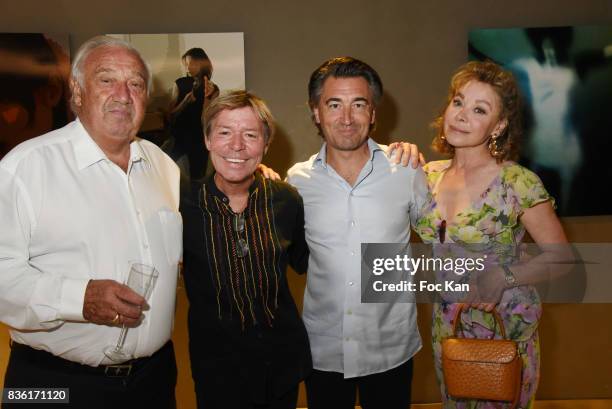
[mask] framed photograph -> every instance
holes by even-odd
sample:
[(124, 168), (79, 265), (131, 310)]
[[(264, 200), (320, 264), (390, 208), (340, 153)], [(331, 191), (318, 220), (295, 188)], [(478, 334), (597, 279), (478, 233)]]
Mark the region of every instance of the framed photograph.
[(499, 29), (481, 29), (469, 31), (469, 59), (491, 60), (500, 64), (514, 73), (523, 94), (525, 131), (521, 147), (520, 162), (538, 174), (551, 194), (556, 200), (557, 210), (560, 216), (612, 215), (612, 194), (607, 186), (612, 177), (612, 169), (607, 162), (612, 148), (610, 133), (612, 126), (612, 26), (566, 26)]
[(19, 143), (63, 126), (73, 119), (69, 103), (69, 92), (68, 81), (70, 69), (69, 36), (65, 34), (19, 33), (0, 33), (0, 158)]
[(107, 34), (110, 36), (123, 39), (136, 48), (150, 65), (153, 75), (153, 87), (150, 94), (146, 117), (140, 133), (151, 133), (158, 132), (164, 128), (164, 121), (173, 102), (173, 89), (176, 83), (177, 79), (192, 76), (188, 70), (185, 54), (191, 50), (200, 49), (204, 51), (212, 66), (210, 80), (222, 91), (230, 89), (245, 89), (245, 84), (244, 40), (243, 33), (172, 33), (168, 34)]
[(153, 79), (153, 83), (144, 121), (138, 135), (157, 144), (180, 166), (184, 178), (201, 178), (208, 170), (208, 154), (203, 141), (202, 115), (206, 107), (222, 91), (232, 89), (245, 89), (245, 73), (243, 33), (179, 33), (177, 34), (109, 34), (126, 41), (136, 48), (151, 67)]

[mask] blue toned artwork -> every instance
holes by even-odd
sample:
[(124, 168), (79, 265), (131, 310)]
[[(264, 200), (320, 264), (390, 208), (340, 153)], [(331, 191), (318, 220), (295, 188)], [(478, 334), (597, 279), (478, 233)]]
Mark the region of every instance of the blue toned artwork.
[(612, 26), (571, 26), (563, 27), (496, 29), (470, 30), (468, 47), (470, 60), (493, 60), (513, 72), (520, 86), (525, 102), (524, 115), (525, 131), (521, 146), (520, 163), (537, 173), (550, 193), (556, 200), (557, 210), (560, 216), (612, 215), (612, 195), (608, 187), (612, 176), (609, 156), (612, 150)]

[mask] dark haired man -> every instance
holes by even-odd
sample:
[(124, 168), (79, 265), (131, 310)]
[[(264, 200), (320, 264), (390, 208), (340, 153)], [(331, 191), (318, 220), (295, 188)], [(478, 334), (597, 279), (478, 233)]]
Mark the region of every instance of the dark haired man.
[(426, 198), (427, 189), (423, 170), (393, 164), (379, 145), (370, 138), (376, 119), (376, 108), (382, 96), (382, 83), (377, 73), (367, 64), (351, 57), (341, 57), (328, 60), (312, 73), (309, 84), (309, 102), (314, 122), (325, 142), (319, 152), (307, 161), (295, 165), (288, 171), (288, 181), (298, 189), (304, 201), (306, 236), (310, 250), (310, 256), (304, 304), (303, 319), (309, 334), (314, 370), (306, 382), (309, 409), (346, 409), (354, 407), (358, 389), (362, 408), (408, 409), (410, 405), (412, 370), (412, 357), (421, 347), (414, 304), (361, 304), (360, 263), (360, 243), (409, 243), (411, 221), (416, 221), (420, 209)]

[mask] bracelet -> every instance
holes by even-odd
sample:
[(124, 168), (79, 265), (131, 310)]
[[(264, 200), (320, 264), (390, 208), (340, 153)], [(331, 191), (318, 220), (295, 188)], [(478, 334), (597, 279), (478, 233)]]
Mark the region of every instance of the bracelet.
[(508, 288), (512, 288), (516, 286), (517, 286), (517, 282), (516, 278), (513, 273), (510, 269), (507, 264), (502, 264), (501, 266), (504, 272), (505, 280), (507, 289)]

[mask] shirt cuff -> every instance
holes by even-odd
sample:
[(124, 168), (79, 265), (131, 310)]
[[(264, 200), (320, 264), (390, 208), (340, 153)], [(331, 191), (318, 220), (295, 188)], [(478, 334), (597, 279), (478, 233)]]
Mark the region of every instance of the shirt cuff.
[(85, 321), (83, 314), (83, 308), (85, 292), (87, 286), (89, 282), (89, 279), (77, 279), (63, 278), (60, 303), (59, 318), (66, 321)]

